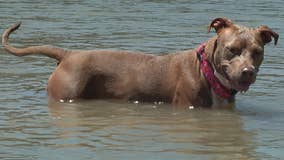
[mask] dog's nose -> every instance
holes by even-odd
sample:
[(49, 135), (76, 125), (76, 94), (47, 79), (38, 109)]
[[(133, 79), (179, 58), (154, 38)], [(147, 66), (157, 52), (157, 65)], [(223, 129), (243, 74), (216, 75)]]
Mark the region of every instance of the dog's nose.
[(255, 76), (256, 72), (255, 68), (253, 67), (245, 67), (242, 71), (242, 73), (241, 73), (244, 78), (251, 78)]

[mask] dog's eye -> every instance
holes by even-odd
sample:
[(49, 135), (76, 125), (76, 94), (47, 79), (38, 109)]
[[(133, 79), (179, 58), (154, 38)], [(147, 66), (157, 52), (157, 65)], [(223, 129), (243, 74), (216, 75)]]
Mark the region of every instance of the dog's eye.
[(256, 55), (260, 55), (264, 52), (263, 51), (259, 49), (255, 49), (254, 51), (253, 49), (253, 53)]
[(241, 53), (241, 49), (232, 47), (231, 47), (229, 48), (228, 48), (230, 52), (234, 54), (235, 55), (240, 55)]
[(258, 57), (262, 57), (263, 55), (263, 51), (259, 49), (254, 49), (252, 53), (253, 58), (256, 59)]

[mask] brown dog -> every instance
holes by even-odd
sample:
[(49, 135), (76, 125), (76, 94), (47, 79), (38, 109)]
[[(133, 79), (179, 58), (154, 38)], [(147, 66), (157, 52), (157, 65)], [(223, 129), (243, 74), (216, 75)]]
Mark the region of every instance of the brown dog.
[(49, 46), (36, 46), (19, 49), (11, 46), (8, 43), (9, 34), (20, 27), (20, 23), (13, 25), (4, 32), (2, 36), (2, 44), (7, 51), (17, 56), (22, 56), (32, 54), (41, 54), (58, 60), (58, 66), (50, 77), (47, 88), (49, 96), (57, 100), (88, 99), (92, 98), (97, 99), (120, 99), (133, 101), (152, 102), (159, 101), (168, 102), (180, 107), (199, 106), (208, 107), (225, 106), (234, 101), (234, 96), (237, 91), (247, 91), (250, 85), (255, 82), (256, 76), (263, 59), (264, 49), (264, 45), (272, 40), (273, 36), (276, 45), (279, 35), (266, 26), (261, 26), (257, 28), (249, 28), (233, 24), (230, 20), (223, 18), (216, 18), (209, 24), (209, 29), (214, 28), (218, 34), (212, 38), (195, 50), (187, 50), (172, 54), (162, 56), (158, 56), (134, 52), (124, 51), (93, 50), (87, 51), (69, 51)]

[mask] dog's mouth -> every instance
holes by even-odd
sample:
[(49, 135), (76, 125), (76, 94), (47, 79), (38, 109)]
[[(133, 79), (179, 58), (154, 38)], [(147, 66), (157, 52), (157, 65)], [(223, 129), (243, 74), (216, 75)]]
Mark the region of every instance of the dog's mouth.
[(227, 80), (231, 87), (229, 88), (242, 92), (246, 92), (249, 88), (254, 82), (256, 80), (252, 79), (243, 79), (240, 77), (229, 76), (229, 75), (226, 71), (222, 73), (224, 73), (224, 76)]
[(234, 87), (236, 90), (241, 91), (247, 91), (252, 83), (254, 82), (250, 80), (241, 80), (243, 81), (238, 81), (236, 85)]

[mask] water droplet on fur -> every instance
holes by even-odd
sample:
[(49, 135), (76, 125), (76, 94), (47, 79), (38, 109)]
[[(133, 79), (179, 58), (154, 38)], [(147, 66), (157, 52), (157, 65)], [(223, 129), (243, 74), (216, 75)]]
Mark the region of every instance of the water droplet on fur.
[(194, 109), (194, 106), (189, 106), (189, 109), (192, 110)]

